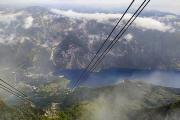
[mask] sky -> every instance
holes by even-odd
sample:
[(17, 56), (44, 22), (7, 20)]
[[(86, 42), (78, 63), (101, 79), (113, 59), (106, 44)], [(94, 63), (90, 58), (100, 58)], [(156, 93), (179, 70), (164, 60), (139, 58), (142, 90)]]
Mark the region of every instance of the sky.
[[(24, 4), (28, 5), (43, 4), (54, 4), (58, 5), (59, 4), (76, 5), (86, 5), (92, 7), (90, 6), (105, 7), (125, 7), (132, 1), (130, 0), (0, 0), (0, 4), (19, 4), (23, 5)], [(170, 12), (178, 14), (180, 14), (180, 0), (151, 0), (150, 4), (149, 5), (146, 9), (157, 10), (161, 11)], [(135, 4), (136, 6), (140, 4), (143, 0), (136, 0)]]

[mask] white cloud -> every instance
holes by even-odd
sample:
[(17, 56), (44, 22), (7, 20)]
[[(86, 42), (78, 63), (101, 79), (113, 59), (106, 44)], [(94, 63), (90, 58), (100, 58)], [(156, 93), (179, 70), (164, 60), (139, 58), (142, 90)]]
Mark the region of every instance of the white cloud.
[[(123, 15), (121, 14), (114, 14), (98, 13), (80, 13), (72, 11), (71, 10), (67, 11), (55, 9), (51, 9), (51, 13), (52, 11), (53, 13), (68, 17), (76, 19), (84, 19), (93, 20), (97, 20), (98, 22), (107, 21), (110, 19), (117, 19), (121, 17)], [(167, 32), (168, 31), (172, 32), (175, 29), (172, 26), (168, 25), (166, 25), (166, 24), (152, 18), (144, 17), (138, 17), (135, 22), (134, 25), (139, 28), (141, 29), (148, 30), (155, 30), (163, 32)], [(125, 20), (127, 20), (132, 16), (131, 14), (127, 14), (125, 17)]]
[(67, 11), (55, 9), (51, 9), (51, 13), (52, 12), (56, 14), (62, 15), (68, 17), (76, 19), (87, 19), (91, 20), (92, 19), (100, 21), (98, 22), (103, 21), (105, 21), (111, 19), (109, 18), (114, 19), (115, 19), (119, 17), (120, 16), (122, 15), (120, 14), (112, 14), (98, 13), (92, 13), (94, 14), (86, 13), (80, 13), (70, 10)]
[(172, 26), (168, 25), (166, 25), (166, 24), (151, 18), (144, 18), (146, 17), (143, 18), (139, 17), (135, 22), (136, 26), (143, 29), (156, 30), (164, 32), (170, 31), (170, 32), (174, 31), (174, 28)]
[(125, 36), (123, 37), (125, 38), (127, 42), (131, 42), (133, 39), (133, 35), (129, 33), (130, 34), (128, 34)]
[(30, 28), (33, 24), (34, 19), (32, 18), (34, 17), (30, 16), (28, 17), (23, 21), (25, 22), (24, 27), (26, 29)]
[(6, 14), (0, 13), (0, 22), (9, 24), (11, 22), (16, 20), (17, 16), (23, 15), (22, 14), (22, 12), (17, 12), (19, 13), (10, 13)]

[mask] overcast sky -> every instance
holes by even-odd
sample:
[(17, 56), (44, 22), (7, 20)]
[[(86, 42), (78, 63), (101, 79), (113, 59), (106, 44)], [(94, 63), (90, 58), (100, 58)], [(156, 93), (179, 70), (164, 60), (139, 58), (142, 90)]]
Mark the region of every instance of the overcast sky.
[[(28, 5), (41, 4), (63, 4), (80, 5), (86, 5), (95, 6), (117, 7), (124, 7), (128, 5), (131, 1), (132, 0), (0, 0), (0, 4), (24, 4)], [(175, 13), (180, 14), (180, 0), (151, 0), (151, 2), (148, 7), (147, 9), (150, 9), (164, 11), (171, 12)], [(143, 0), (136, 0), (136, 5), (140, 4)]]

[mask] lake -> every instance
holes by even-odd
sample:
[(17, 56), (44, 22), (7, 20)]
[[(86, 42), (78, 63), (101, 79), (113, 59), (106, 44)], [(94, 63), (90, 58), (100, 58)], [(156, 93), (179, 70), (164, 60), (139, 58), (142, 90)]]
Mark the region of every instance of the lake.
[[(81, 86), (93, 87), (97, 87), (111, 85), (117, 84), (124, 80), (138, 80), (148, 82), (153, 84), (158, 85), (169, 87), (180, 88), (180, 71), (176, 70), (148, 70), (130, 69), (119, 69), (113, 68), (111, 69), (103, 70), (99, 72), (90, 73), (88, 78), (86, 74), (81, 81)], [(59, 70), (59, 69), (54, 72), (55, 75), (63, 75), (68, 79), (71, 81), (71, 85), (78, 79), (83, 70)]]

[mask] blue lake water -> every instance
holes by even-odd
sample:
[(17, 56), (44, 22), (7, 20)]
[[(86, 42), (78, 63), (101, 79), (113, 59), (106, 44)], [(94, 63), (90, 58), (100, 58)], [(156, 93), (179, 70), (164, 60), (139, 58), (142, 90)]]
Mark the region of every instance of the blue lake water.
[[(163, 86), (170, 87), (180, 88), (180, 71), (176, 70), (146, 70), (128, 69), (106, 69), (108, 70), (103, 70), (99, 72), (95, 72), (90, 74), (89, 77), (85, 77), (89, 75), (85, 75), (81, 81), (80, 83), (81, 86), (96, 87), (111, 85), (120, 83), (123, 80), (139, 80), (148, 82), (154, 84)], [(58, 75), (64, 75), (67, 79), (71, 80), (71, 84), (73, 84), (75, 80), (76, 81), (77, 81), (80, 75), (83, 71), (84, 70), (56, 70), (55, 74)]]

